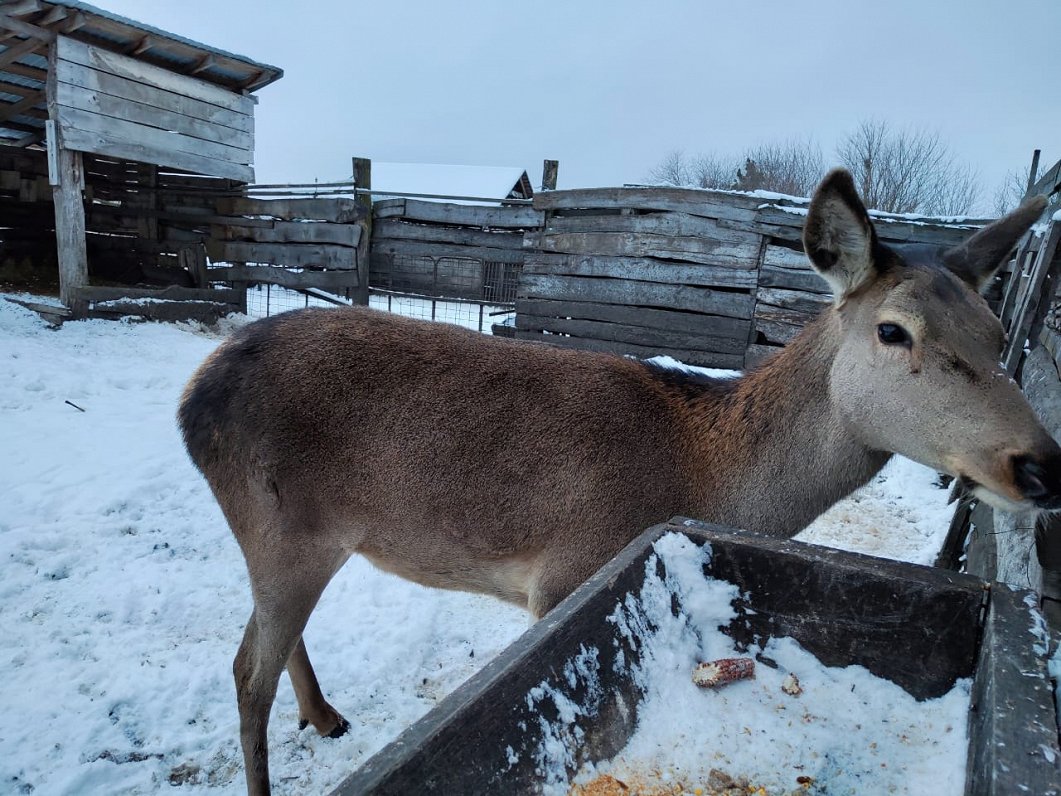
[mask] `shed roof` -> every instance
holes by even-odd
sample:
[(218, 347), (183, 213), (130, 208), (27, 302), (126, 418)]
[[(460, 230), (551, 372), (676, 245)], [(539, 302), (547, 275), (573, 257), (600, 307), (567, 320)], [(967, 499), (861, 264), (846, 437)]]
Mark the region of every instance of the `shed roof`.
[(282, 77), (283, 71), (279, 68), (178, 36), (75, 0), (11, 0), (0, 5), (0, 142), (22, 146), (38, 143), (43, 137), (44, 123), (47, 117), (44, 89), (47, 72), (47, 46), (58, 35), (63, 35), (240, 93), (255, 91)]

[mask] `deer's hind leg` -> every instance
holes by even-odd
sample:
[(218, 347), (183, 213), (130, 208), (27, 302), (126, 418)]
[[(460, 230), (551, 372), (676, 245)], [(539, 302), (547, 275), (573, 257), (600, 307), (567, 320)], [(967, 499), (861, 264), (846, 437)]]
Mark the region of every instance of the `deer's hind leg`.
[(289, 665), (302, 717), (312, 721), (318, 729), (334, 718), (335, 724), (327, 730), (333, 732), (346, 722), (323, 698), (301, 639), (302, 632), (327, 583), (349, 556), (343, 551), (314, 545), (304, 534), (297, 537), (297, 549), (282, 549), (284, 545), (269, 544), (285, 537), (281, 534), (264, 533), (258, 545), (243, 544), (254, 600), (254, 608), (233, 665), (240, 719), (240, 732), (249, 792), (253, 794), (267, 794), (269, 790), (267, 726), (280, 675), (285, 665)]
[(287, 669), (295, 692), (299, 707), (299, 729), (303, 729), (311, 723), (322, 736), (337, 738), (346, 733), (350, 727), (349, 723), (324, 697), (309, 659), (304, 640), (300, 637), (287, 663)]

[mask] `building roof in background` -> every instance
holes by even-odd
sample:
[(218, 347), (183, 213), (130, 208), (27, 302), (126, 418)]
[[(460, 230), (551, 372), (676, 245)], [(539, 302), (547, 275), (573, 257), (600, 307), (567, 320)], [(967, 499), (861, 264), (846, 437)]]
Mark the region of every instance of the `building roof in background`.
[(452, 196), (499, 202), (506, 199), (528, 199), (533, 197), (533, 190), (526, 170), (518, 167), (470, 166), (461, 165), (405, 163), (372, 161), (371, 187), (378, 199), (390, 198), (384, 194), (389, 192), (399, 195)]

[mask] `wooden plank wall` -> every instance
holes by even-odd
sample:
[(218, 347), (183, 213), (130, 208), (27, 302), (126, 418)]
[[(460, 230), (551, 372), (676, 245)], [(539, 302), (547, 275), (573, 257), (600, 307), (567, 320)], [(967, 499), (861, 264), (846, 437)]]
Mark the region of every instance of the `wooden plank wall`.
[[(545, 192), (535, 196), (534, 208), (545, 214), (542, 230), (525, 235), (527, 256), (516, 305), (517, 337), (588, 349), (646, 356), (666, 354), (695, 365), (740, 369), (753, 364), (791, 340), (831, 300), (826, 284), (811, 270), (802, 251), (801, 236), (807, 200), (685, 189), (636, 187)], [(876, 215), (878, 232), (885, 242), (952, 244), (964, 239), (976, 225), (941, 225), (936, 221)]]
[(203, 240), (212, 264), (207, 273), (210, 281), (270, 283), (293, 288), (314, 287), (340, 293), (356, 288), (359, 282), (358, 245), (364, 232), (364, 212), (355, 200), (347, 198), (289, 198), (267, 199), (233, 197), (218, 199), (211, 213), (204, 214), (201, 224), (209, 226), (209, 237)]
[[(199, 287), (206, 281), (266, 282), (291, 287), (315, 287), (341, 292), (358, 284), (356, 248), (362, 234), (364, 213), (351, 198), (250, 199), (233, 195), (244, 187), (234, 180), (168, 172), (152, 165), (86, 154), (84, 161), (87, 242), (90, 276), (96, 283)], [(45, 152), (0, 147), (0, 276), (22, 284), (52, 284), (57, 277), (54, 213)], [(217, 266), (206, 273), (206, 254)]]
[(370, 258), (370, 285), (375, 288), (424, 295), (489, 302), (508, 303), (514, 300), (517, 282), (525, 260), (524, 231), (540, 229), (544, 214), (528, 206), (489, 206), (434, 202), (403, 198), (374, 202)]
[(49, 75), (55, 103), (60, 144), (63, 148), (246, 182), (253, 182), (254, 108), (256, 100), (200, 80), (178, 74), (62, 36), (55, 41), (55, 75)]
[(58, 266), (52, 193), (48, 180), (47, 160), (44, 152), (11, 147), (0, 147), (0, 281), (36, 289), (50, 289), (58, 284)]

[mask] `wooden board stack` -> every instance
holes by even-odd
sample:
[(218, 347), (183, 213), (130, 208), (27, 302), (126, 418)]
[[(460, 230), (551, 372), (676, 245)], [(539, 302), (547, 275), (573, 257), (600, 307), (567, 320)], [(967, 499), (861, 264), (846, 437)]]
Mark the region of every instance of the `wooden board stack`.
[[(546, 214), (542, 231), (525, 235), (526, 261), (517, 299), (517, 337), (588, 349), (644, 356), (669, 355), (693, 365), (743, 369), (787, 343), (830, 301), (827, 286), (810, 268), (802, 251), (801, 232), (808, 201), (776, 195), (659, 187), (628, 187), (544, 192), (535, 196), (534, 207)], [(962, 240), (979, 221), (943, 224), (936, 220), (874, 214), (880, 236), (886, 241), (949, 244)]]
[(525, 205), (489, 206), (438, 202), (402, 198), (377, 201), (373, 206), (370, 276), (373, 288), (423, 295), (511, 304), (515, 295), (515, 286), (525, 259), (524, 230), (541, 228), (543, 213)]

